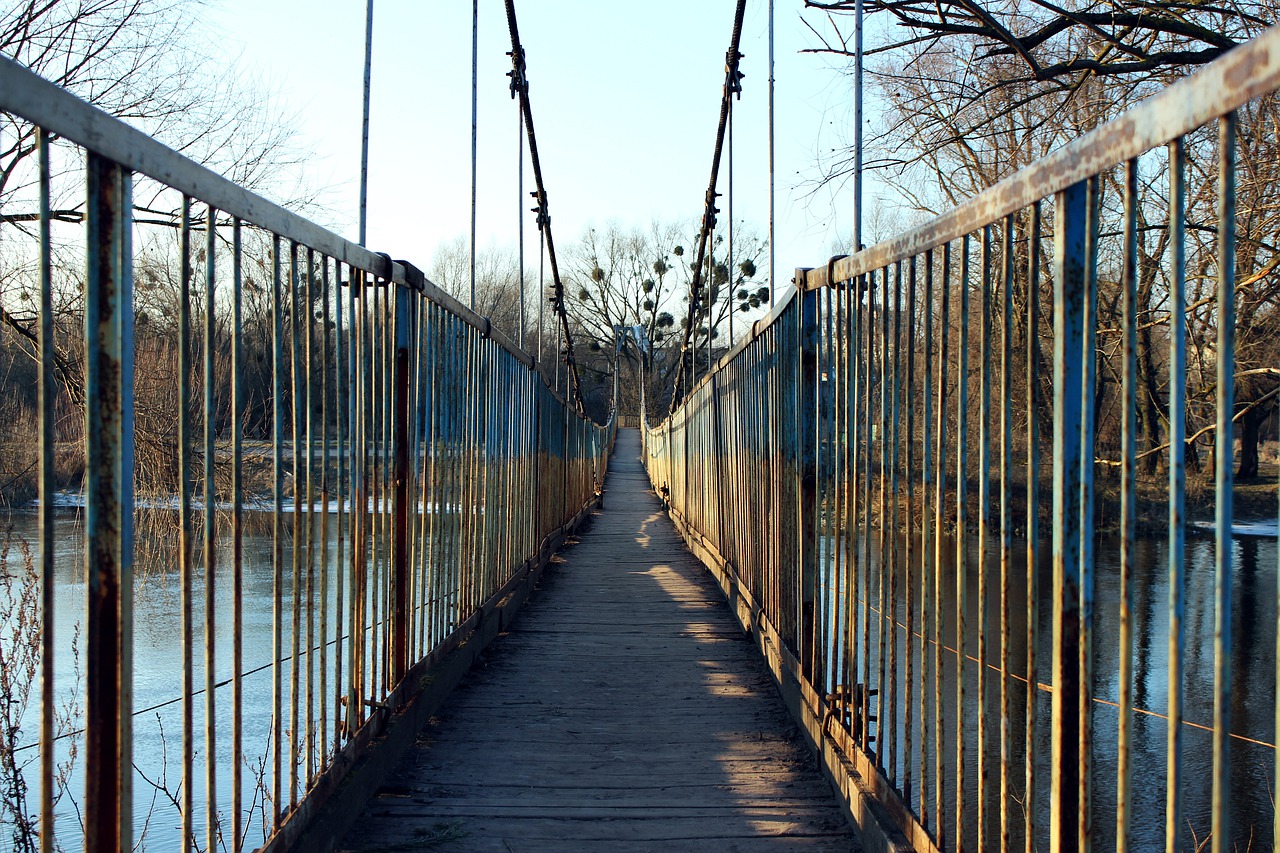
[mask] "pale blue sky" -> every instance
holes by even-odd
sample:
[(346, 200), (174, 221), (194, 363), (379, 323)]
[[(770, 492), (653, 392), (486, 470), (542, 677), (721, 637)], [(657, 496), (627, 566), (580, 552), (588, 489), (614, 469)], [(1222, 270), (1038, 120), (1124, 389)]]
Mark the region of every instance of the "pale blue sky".
[[(700, 215), (710, 164), (734, 0), (524, 0), (517, 4), (522, 42), (526, 50), (533, 111), (558, 246), (573, 243), (588, 224), (646, 224), (653, 218), (691, 220)], [(471, 4), (461, 0), (375, 0), (368, 245), (426, 267), (437, 245), (468, 233), (470, 193)], [(224, 0), (210, 8), (228, 51), (276, 87), (301, 111), (300, 139), (318, 155), (307, 171), (312, 184), (333, 188), (323, 199), (338, 211), (329, 224), (355, 238), (365, 0)], [(799, 0), (778, 0), (776, 14), (778, 279), (785, 282), (797, 265), (818, 265), (852, 229), (851, 187), (807, 197), (818, 151), (850, 135), (850, 85), (826, 57), (798, 53), (813, 40), (803, 27)], [(479, 146), (479, 245), (516, 244), (516, 107), (507, 90), (510, 42), (502, 2), (481, 0)], [(735, 214), (767, 230), (767, 1), (749, 0), (742, 41), (745, 94), (735, 108)], [(536, 231), (526, 202), (526, 262), (537, 265)], [(526, 167), (526, 192), (534, 187)]]

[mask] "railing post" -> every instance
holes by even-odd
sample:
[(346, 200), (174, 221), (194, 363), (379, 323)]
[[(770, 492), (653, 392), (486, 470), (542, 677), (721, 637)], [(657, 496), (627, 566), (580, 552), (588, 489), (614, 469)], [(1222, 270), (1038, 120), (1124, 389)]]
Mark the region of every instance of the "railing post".
[(1093, 529), (1082, 511), (1082, 499), (1091, 482), (1093, 468), (1087, 360), (1093, 358), (1087, 326), (1090, 317), (1091, 203), (1087, 182), (1080, 182), (1058, 193), (1055, 204), (1053, 498), (1053, 564), (1052, 731), (1050, 849), (1056, 852), (1078, 850), (1088, 837), (1088, 779), (1082, 775), (1089, 755), (1088, 696), (1088, 544), (1084, 536)]
[(410, 503), (409, 494), (410, 467), (409, 462), (409, 344), (412, 321), (412, 296), (409, 287), (391, 285), (395, 291), (395, 343), (393, 389), (393, 449), (394, 469), (392, 567), (391, 659), (392, 667), (389, 687), (395, 687), (408, 671), (408, 639), (411, 632), (409, 620), (408, 536)]
[(800, 610), (800, 635), (798, 644), (803, 670), (813, 686), (821, 695), (825, 695), (825, 685), (819, 683), (817, 673), (822, 671), (818, 649), (816, 616), (819, 584), (818, 573), (818, 512), (816, 463), (818, 434), (818, 291), (804, 291), (807, 269), (796, 269), (795, 281), (800, 297), (799, 313), (800, 334), (798, 353), (796, 399), (798, 500), (796, 521), (797, 525)]
[(126, 394), (132, 372), (132, 276), (130, 244), (131, 172), (104, 158), (89, 152), (87, 160), (87, 274), (85, 290), (86, 378), (86, 572), (87, 578), (85, 784), (85, 853), (125, 850), (124, 842), (131, 839), (132, 806), (129, 794), (132, 771), (129, 695), (132, 630), (130, 621), (132, 489), (125, 485), (132, 477), (132, 418), (126, 415), (134, 403)]

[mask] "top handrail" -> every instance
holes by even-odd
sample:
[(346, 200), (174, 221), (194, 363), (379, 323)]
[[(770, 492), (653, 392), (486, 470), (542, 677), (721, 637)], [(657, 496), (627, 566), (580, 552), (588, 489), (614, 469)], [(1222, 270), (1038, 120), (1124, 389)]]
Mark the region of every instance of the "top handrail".
[(10, 57), (0, 54), (0, 110), (12, 113), (49, 132), (209, 205), (228, 215), (394, 283), (418, 291), (490, 337), (527, 367), (533, 368), (537, 361), (498, 329), (493, 329), (488, 318), (474, 311), (436, 285), (411, 263), (373, 252), (245, 188), (167, 146), (138, 129), (43, 78)]

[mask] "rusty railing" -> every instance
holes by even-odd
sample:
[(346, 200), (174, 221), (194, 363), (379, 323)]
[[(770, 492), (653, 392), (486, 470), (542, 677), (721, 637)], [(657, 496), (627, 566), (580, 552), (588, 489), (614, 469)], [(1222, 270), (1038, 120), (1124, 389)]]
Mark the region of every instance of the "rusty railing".
[(241, 849), (286, 847), (386, 723), (420, 689), (426, 667), (467, 638), (481, 615), (544, 561), (559, 532), (595, 504), (613, 433), (582, 416), (546, 385), (534, 359), (408, 264), (369, 251), (233, 184), (0, 56), (0, 104), (8, 143), (29, 150), (4, 196), (1, 346), (7, 349), (4, 396), (32, 399), (32, 434), (7, 430), (5, 454), (29, 454), (40, 512), (24, 547), (11, 527), (4, 541), (16, 641), (4, 640), (6, 654), (30, 652), (30, 706), (16, 709), (9, 695), (2, 822), (16, 849)]
[[(795, 273), (795, 288), (645, 438), (649, 474), (687, 538), (715, 572), (798, 706), (832, 768), (844, 762), (863, 789), (887, 806), (893, 832), (919, 850), (1116, 848), (1269, 846), (1275, 808), (1259, 791), (1275, 790), (1275, 474), (1266, 474), (1269, 545), (1233, 535), (1235, 464), (1255, 475), (1258, 415), (1274, 406), (1280, 351), (1270, 345), (1277, 323), (1275, 116), (1280, 75), (1280, 31), (1273, 30), (922, 227), (853, 255)], [(1190, 471), (1208, 450), (1213, 474)]]

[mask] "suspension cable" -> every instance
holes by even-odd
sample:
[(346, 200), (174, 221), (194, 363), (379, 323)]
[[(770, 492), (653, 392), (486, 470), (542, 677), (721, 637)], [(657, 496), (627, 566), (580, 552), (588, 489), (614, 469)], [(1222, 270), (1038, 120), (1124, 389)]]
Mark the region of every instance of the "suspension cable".
[(727, 189), (728, 227), (728, 247), (727, 256), (729, 299), (728, 324), (728, 338), (727, 347), (732, 350), (734, 334), (734, 322), (735, 294), (734, 289), (735, 267), (734, 244), (734, 161), (733, 132), (733, 110), (731, 105), (728, 120), (728, 185)]
[(714, 233), (717, 210), (715, 203), (718, 196), (716, 189), (727, 125), (731, 99), (734, 95), (741, 96), (743, 75), (739, 70), (739, 62), (742, 57), (739, 47), (746, 0), (737, 0), (730, 46), (726, 54), (725, 80), (723, 90), (709, 185), (705, 198), (705, 206), (696, 259), (693, 267), (694, 275), (690, 290), (689, 310), (671, 402), (671, 411), (674, 411), (680, 399), (680, 393), (686, 370), (694, 320), (700, 308), (703, 268), (706, 262), (708, 241)]
[[(517, 106), (518, 120), (518, 140), (517, 201), (518, 227), (518, 254), (519, 296), (520, 300), (518, 345), (523, 351), (526, 347), (525, 337), (527, 324), (526, 312), (524, 233), (524, 169), (524, 121), (523, 112), (518, 102)], [(517, 82), (513, 73), (511, 87), (511, 95), (513, 99), (519, 97)]]
[(775, 275), (775, 153), (774, 108), (775, 87), (774, 38), (775, 0), (769, 0), (768, 9), (768, 61), (769, 67), (768, 90), (768, 160), (769, 182), (769, 280), (770, 308), (774, 307), (776, 298)]
[[(550, 301), (561, 323), (564, 340), (564, 360), (568, 376), (568, 396), (580, 412), (584, 410), (570, 327), (565, 304), (563, 284), (560, 275), (551, 232), (547, 196), (541, 168), (528, 91), (524, 50), (520, 42), (513, 0), (506, 0), (505, 4), (512, 45), (511, 55), (513, 68), (509, 75), (512, 79), (512, 86), (519, 96), (523, 114), (535, 182), (539, 228), (544, 238), (553, 281), (553, 295)], [(741, 6), (746, 0), (739, 0)]]
[(471, 209), (470, 232), (470, 293), (469, 306), (472, 311), (476, 311), (476, 244), (477, 222), (477, 169), (478, 155), (477, 151), (478, 133), (478, 44), (479, 0), (473, 0), (472, 67), (473, 72), (471, 130)]

